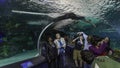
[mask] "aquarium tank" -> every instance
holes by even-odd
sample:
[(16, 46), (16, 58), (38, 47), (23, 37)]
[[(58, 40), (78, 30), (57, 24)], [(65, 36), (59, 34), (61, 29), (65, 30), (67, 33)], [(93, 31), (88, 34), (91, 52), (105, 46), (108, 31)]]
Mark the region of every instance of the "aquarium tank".
[[(120, 1), (118, 0), (0, 0), (0, 67), (14, 63), (24, 60), (32, 58), (42, 54), (42, 44), (46, 39), (46, 35), (48, 35), (55, 36), (53, 35), (57, 32), (62, 33), (62, 35), (67, 35), (72, 38), (78, 32), (83, 32), (89, 35), (96, 35), (103, 38), (104, 37), (109, 37), (110, 39), (110, 46), (114, 51), (114, 55), (110, 57), (119, 62), (120, 62)], [(85, 21), (81, 20), (71, 19), (67, 19), (53, 22), (54, 19), (67, 13), (73, 13), (77, 15), (85, 18)], [(91, 23), (86, 22), (87, 21)]]

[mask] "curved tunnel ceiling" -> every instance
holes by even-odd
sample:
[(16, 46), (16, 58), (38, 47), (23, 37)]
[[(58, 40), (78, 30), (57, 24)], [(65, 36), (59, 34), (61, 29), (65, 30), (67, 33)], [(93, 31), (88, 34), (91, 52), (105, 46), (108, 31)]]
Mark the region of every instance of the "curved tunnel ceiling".
[[(119, 28), (120, 24), (120, 1), (118, 0), (14, 0), (13, 5), (13, 7), (14, 5), (13, 10), (30, 11), (28, 12), (46, 13), (62, 13), (73, 12), (78, 15), (84, 16), (90, 18), (100, 19), (101, 21), (102, 22), (97, 22), (97, 23), (99, 26), (104, 25), (110, 26), (108, 27), (110, 28), (106, 28), (105, 31), (110, 32), (111, 30), (111, 32), (115, 30), (117, 30), (118, 33), (120, 33), (120, 29), (119, 31), (120, 27)], [(61, 24), (63, 24), (62, 22)], [(86, 26), (85, 28), (87, 28)], [(99, 24), (100, 23), (102, 24)]]
[(26, 10), (38, 12), (61, 12), (59, 13), (68, 12), (73, 12), (77, 14), (86, 16), (97, 17), (101, 18), (104, 17), (105, 13), (109, 15), (110, 13), (109, 14), (107, 13), (109, 12), (120, 11), (120, 1), (118, 0), (16, 0), (15, 3), (19, 5), (14, 9)]

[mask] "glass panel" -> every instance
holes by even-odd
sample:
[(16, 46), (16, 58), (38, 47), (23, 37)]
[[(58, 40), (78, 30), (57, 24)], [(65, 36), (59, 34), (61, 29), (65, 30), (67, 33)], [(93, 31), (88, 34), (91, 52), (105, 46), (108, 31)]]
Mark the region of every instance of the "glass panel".
[[(44, 19), (44, 16), (39, 15), (39, 16), (32, 14), (34, 15), (28, 14), (24, 14), (24, 13), (22, 14), (18, 12), (19, 13), (15, 13), (11, 11), (14, 10), (14, 7), (11, 6), (11, 3), (14, 3), (15, 7), (18, 7), (17, 3), (21, 3), (16, 1), (14, 2), (8, 2), (8, 0), (1, 0), (0, 3), (0, 9), (4, 10), (2, 11), (0, 11), (0, 67), (3, 66), (14, 63), (24, 60), (38, 56), (37, 44), (39, 35), (44, 27), (50, 22), (46, 20), (47, 18)], [(19, 10), (19, 8), (16, 9)]]
[[(51, 35), (54, 37), (55, 37), (55, 33), (53, 32), (59, 32), (63, 34), (69, 35), (72, 39), (74, 34), (80, 31), (84, 32), (89, 35), (96, 35), (101, 37), (105, 37), (108, 36), (111, 40), (111, 47), (114, 51), (115, 54), (114, 54), (112, 58), (116, 59), (120, 59), (120, 50), (119, 52), (120, 46), (120, 38), (120, 22), (120, 2), (116, 0), (0, 0), (0, 66), (2, 66), (17, 62), (23, 60), (31, 58), (37, 56), (39, 52), (41, 55), (41, 51), (36, 51), (42, 49), (41, 47), (42, 43), (46, 42), (46, 35)], [(72, 12), (76, 14), (77, 16), (81, 16), (85, 17), (86, 20), (96, 25), (96, 27), (89, 24), (82, 20), (65, 20), (57, 22), (54, 22), (58, 24), (56, 24), (49, 26), (43, 33), (41, 37), (40, 38), (40, 34), (45, 27), (51, 23), (52, 23), (53, 19), (62, 15), (69, 12)], [(37, 46), (37, 45), (40, 47), (39, 49)], [(40, 42), (39, 46), (38, 43), (38, 42)], [(39, 37), (39, 41), (38, 39)]]

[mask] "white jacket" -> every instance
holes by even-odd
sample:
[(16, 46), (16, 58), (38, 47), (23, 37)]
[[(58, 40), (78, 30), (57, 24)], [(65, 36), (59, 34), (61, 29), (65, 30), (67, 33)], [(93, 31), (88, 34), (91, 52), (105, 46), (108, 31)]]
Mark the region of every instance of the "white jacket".
[(58, 54), (59, 54), (59, 50), (61, 47), (59, 41), (60, 40), (63, 45), (61, 46), (65, 48), (64, 49), (66, 48), (66, 43), (64, 39), (65, 38), (61, 38), (59, 39), (55, 39), (54, 42), (58, 50)]
[(88, 38), (88, 34), (87, 36), (83, 31), (84, 43), (84, 49), (82, 50), (89, 50), (89, 48), (91, 45), (90, 43), (89, 45), (87, 38)]

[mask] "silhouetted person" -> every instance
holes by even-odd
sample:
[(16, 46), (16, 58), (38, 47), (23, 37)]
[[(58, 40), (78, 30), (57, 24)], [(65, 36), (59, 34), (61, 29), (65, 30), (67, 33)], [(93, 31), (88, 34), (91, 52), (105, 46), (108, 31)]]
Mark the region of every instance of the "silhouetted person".
[(50, 37), (48, 37), (47, 42), (47, 51), (49, 64), (49, 68), (56, 68), (56, 64), (57, 54), (57, 50), (52, 38)]
[(93, 53), (88, 50), (84, 50), (82, 51), (81, 52), (81, 57), (84, 62), (84, 68), (92, 68), (91, 65), (94, 60), (95, 57)]

